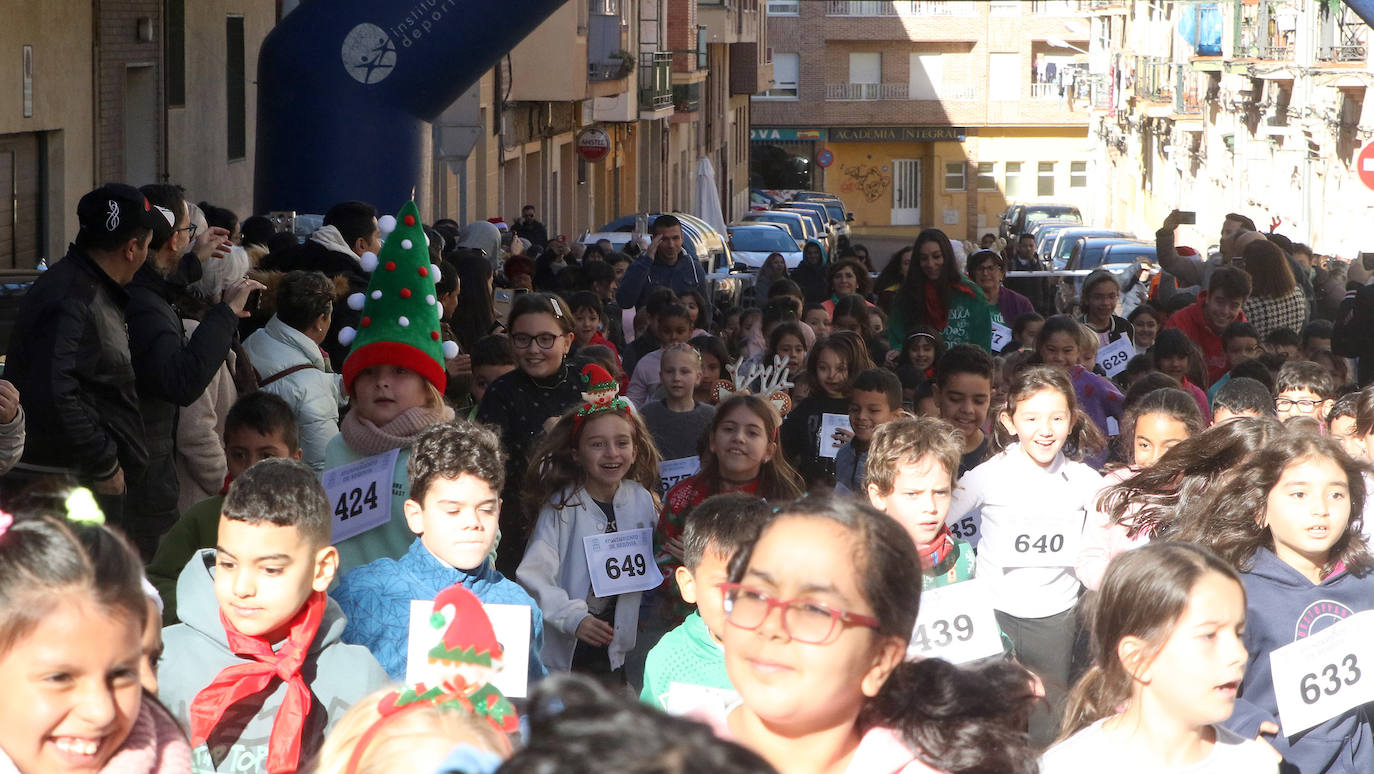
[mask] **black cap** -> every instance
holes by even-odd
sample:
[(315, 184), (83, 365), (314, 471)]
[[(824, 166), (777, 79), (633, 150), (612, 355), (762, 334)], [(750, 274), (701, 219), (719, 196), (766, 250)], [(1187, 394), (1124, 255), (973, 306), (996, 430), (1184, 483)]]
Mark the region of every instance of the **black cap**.
[(104, 185), (84, 195), (78, 203), (77, 214), (81, 229), (92, 235), (121, 237), (126, 235), (131, 238), (136, 228), (149, 228), (154, 234), (154, 241), (165, 241), (171, 237), (176, 217), (171, 211), (152, 205), (139, 190), (129, 185), (115, 183)]

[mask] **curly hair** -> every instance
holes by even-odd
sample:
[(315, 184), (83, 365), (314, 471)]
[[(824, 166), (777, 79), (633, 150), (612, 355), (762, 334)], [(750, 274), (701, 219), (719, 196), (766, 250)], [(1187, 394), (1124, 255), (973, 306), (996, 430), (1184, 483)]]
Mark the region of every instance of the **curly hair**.
[(1201, 495), (1211, 482), (1282, 433), (1282, 427), (1275, 419), (1264, 417), (1243, 417), (1208, 429), (1181, 442), (1164, 454), (1154, 465), (1105, 490), (1098, 499), (1097, 507), (1111, 522), (1127, 527), (1131, 539), (1143, 534), (1163, 540), (1177, 533), (1181, 506)]
[(1283, 426), (1275, 438), (1247, 458), (1245, 462), (1219, 477), (1204, 495), (1180, 510), (1181, 529), (1179, 539), (1207, 546), (1240, 571), (1248, 570), (1259, 547), (1274, 549), (1274, 538), (1265, 518), (1269, 496), (1288, 467), (1313, 459), (1329, 459), (1339, 465), (1345, 473), (1349, 490), (1350, 515), (1345, 531), (1330, 549), (1321, 573), (1326, 578), (1341, 562), (1351, 574), (1362, 575), (1374, 567), (1374, 559), (1361, 532), (1363, 507), (1366, 495), (1363, 475), (1370, 466), (1350, 458), (1336, 441), (1297, 427)]
[(221, 512), (223, 518), (255, 525), (262, 524), (295, 528), (315, 547), (330, 546), (333, 509), (317, 474), (305, 463), (289, 458), (267, 458), (253, 465), (232, 481), (224, 499)]
[(498, 434), (491, 429), (466, 420), (454, 420), (433, 425), (424, 430), (415, 440), (407, 464), (410, 498), (422, 504), (431, 484), (438, 478), (455, 479), (466, 473), (484, 481), (496, 492), (502, 491), (505, 481), (506, 454), (501, 446)]
[(656, 511), (659, 506), (658, 492), (660, 483), (658, 471), (661, 456), (639, 412), (598, 414), (578, 424), (579, 406), (566, 411), (546, 433), (531, 454), (525, 480), (525, 504), (529, 519), (527, 527), (531, 530), (541, 510), (546, 504), (561, 512), (566, 507), (586, 504), (576, 496), (586, 482), (586, 469), (575, 459), (580, 436), (589, 424), (608, 416), (618, 417), (629, 424), (634, 460), (623, 479), (639, 484), (651, 494)]

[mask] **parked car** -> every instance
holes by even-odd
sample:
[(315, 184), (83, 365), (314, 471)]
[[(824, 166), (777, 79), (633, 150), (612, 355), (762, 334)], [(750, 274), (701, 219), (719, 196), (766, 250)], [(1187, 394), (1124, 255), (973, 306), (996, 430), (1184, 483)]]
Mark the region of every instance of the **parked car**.
[(728, 226), (729, 242), (733, 258), (736, 263), (756, 270), (761, 268), (771, 253), (780, 253), (784, 259), (789, 270), (797, 267), (802, 261), (802, 252), (783, 225), (754, 221), (735, 223)]
[(1008, 227), (1009, 235), (1018, 235), (1028, 229), (1031, 224), (1041, 220), (1056, 219), (1075, 221), (1082, 224), (1082, 215), (1076, 206), (1061, 204), (1036, 204), (1025, 204)]
[(999, 216), (999, 236), (1010, 240), (1012, 237), (1011, 228), (1018, 218), (1025, 205), (1021, 204), (1012, 204)]
[(839, 240), (849, 240), (851, 236), (851, 230), (848, 224), (854, 220), (853, 213), (848, 211), (839, 197), (826, 192), (800, 191), (795, 194), (794, 201), (803, 202), (814, 202), (826, 206), (832, 227), (836, 230)]
[(1068, 228), (1076, 228), (1080, 225), (1065, 221), (1053, 220), (1051, 221), (1042, 221), (1036, 224), (1030, 231), (1035, 238), (1035, 249), (1037, 254), (1041, 256), (1047, 256), (1049, 251), (1052, 247), (1055, 239), (1060, 232)]
[(1047, 254), (1042, 254), (1042, 258), (1052, 261), (1053, 269), (1064, 269), (1075, 244), (1081, 239), (1096, 237), (1118, 237), (1131, 238), (1129, 234), (1116, 230), (1091, 227), (1078, 227), (1076, 228), (1066, 228), (1058, 232), (1052, 247)]
[(766, 211), (753, 211), (743, 216), (739, 222), (756, 223), (771, 223), (786, 228), (796, 243), (799, 250), (803, 248), (807, 240), (814, 238), (814, 222), (800, 213), (782, 210), (768, 210)]
[(809, 218), (815, 225), (817, 234), (816, 238), (825, 246), (828, 255), (833, 255), (838, 247), (838, 238), (829, 223), (829, 214), (824, 206), (816, 203), (798, 202), (790, 202), (779, 207), (778, 210), (798, 212)]

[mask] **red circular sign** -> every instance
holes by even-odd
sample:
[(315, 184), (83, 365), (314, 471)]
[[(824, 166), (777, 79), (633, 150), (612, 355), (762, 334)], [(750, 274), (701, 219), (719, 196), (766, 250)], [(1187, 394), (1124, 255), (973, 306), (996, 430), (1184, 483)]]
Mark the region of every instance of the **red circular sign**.
[(1362, 148), (1357, 157), (1356, 162), (1356, 168), (1360, 179), (1367, 188), (1374, 189), (1374, 141), (1371, 141)]
[(602, 127), (594, 126), (581, 131), (576, 140), (575, 147), (578, 154), (587, 161), (599, 161), (605, 158), (610, 152), (611, 140), (609, 135)]

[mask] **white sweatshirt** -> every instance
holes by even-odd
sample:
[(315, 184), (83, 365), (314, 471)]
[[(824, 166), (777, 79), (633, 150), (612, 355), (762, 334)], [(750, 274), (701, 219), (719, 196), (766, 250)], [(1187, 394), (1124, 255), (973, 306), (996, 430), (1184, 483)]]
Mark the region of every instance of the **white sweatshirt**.
[[(1061, 452), (1048, 468), (1041, 467), (1014, 444), (964, 475), (958, 482), (946, 522), (954, 525), (971, 516), (979, 537), (976, 576), (991, 579), (995, 608), (1009, 615), (1029, 619), (1043, 618), (1065, 612), (1075, 604), (1081, 585), (1073, 570), (1079, 540), (1093, 499), (1102, 486), (1101, 476), (1089, 466), (1068, 460)], [(1028, 555), (1045, 555), (1046, 545), (1062, 548), (1062, 566), (1032, 567), (1017, 565)]]

